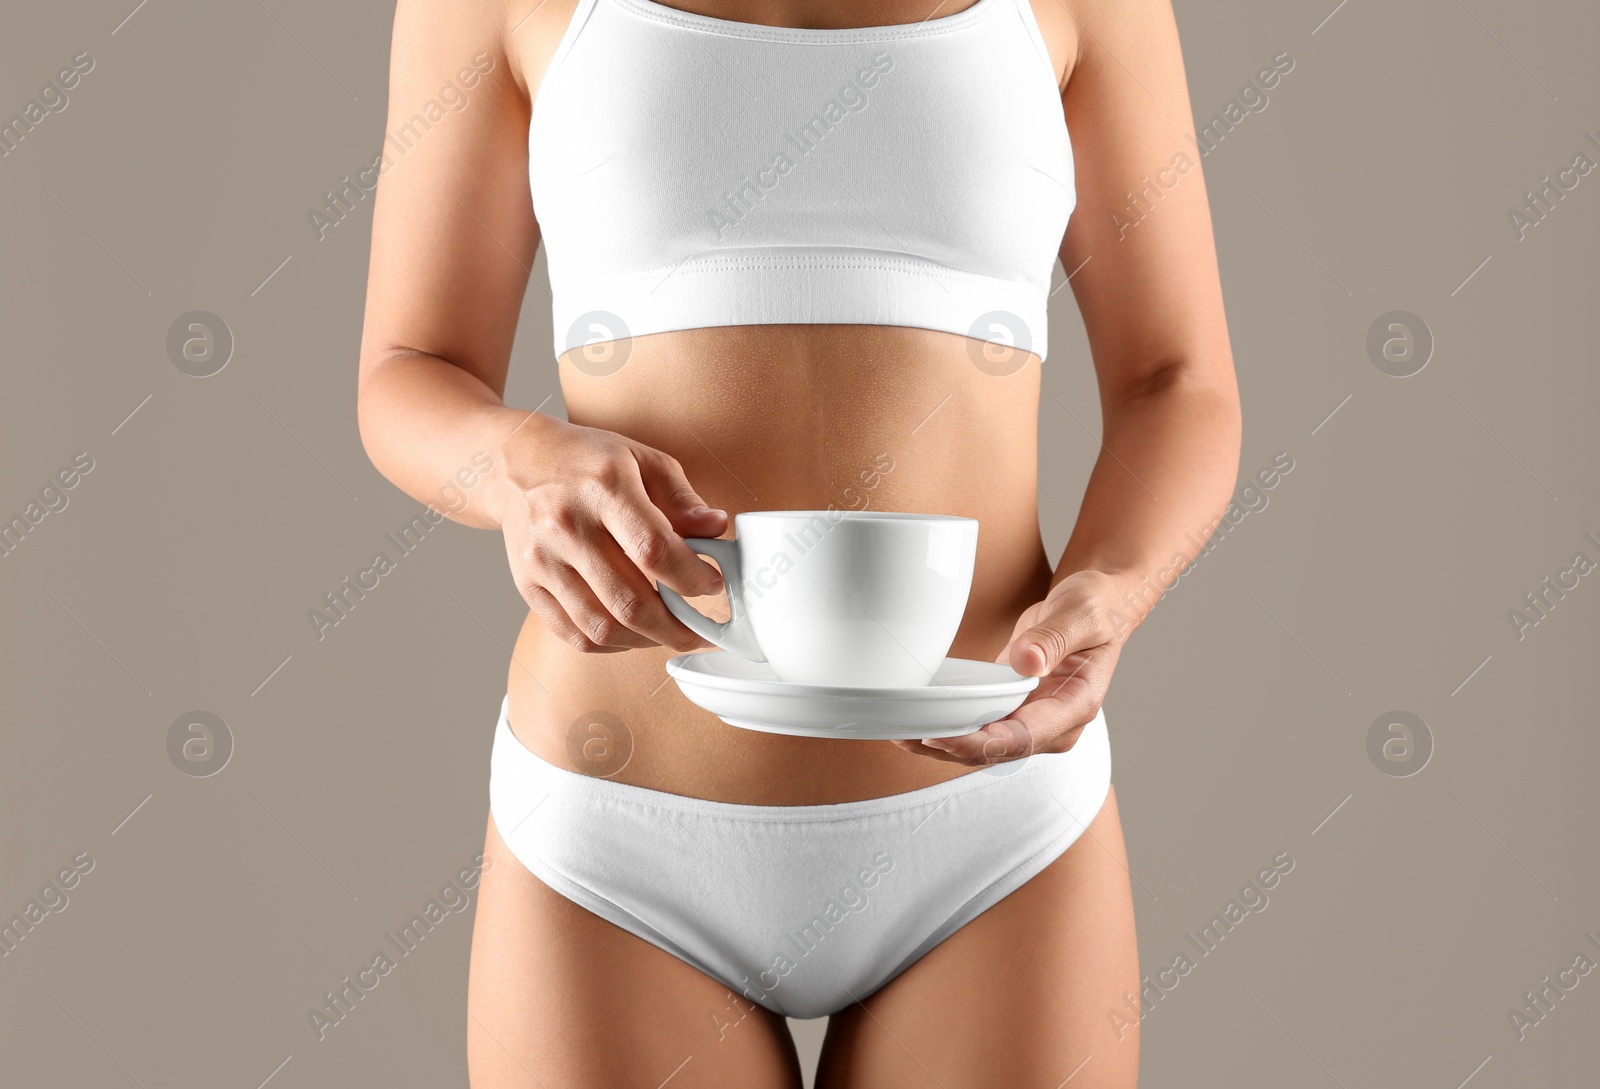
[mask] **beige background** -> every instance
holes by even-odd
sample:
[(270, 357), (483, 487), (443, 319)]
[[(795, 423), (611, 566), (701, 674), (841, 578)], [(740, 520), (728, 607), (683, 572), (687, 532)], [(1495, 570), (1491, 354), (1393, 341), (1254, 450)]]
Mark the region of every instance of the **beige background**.
[[(523, 615), (495, 535), (443, 526), (320, 642), (305, 615), (418, 509), (366, 463), (354, 428), (353, 396), (371, 201), (317, 241), (306, 212), (375, 154), (382, 135), (390, 4), (232, 3), (98, 2), (7, 6), (0, 23), (0, 118), (20, 110), (54, 72), (84, 50), (96, 61), (64, 108), (0, 161), (4, 451), (0, 512), (8, 520), (81, 451), (95, 466), (0, 565), (5, 726), (0, 745), (0, 918), (11, 918), (81, 851), (94, 861), (65, 904), (0, 960), (0, 1060), (6, 1083), (96, 1086), (462, 1085), (469, 912), (453, 915), (320, 1043), (305, 1016), (478, 852), (484, 828), (488, 752), (511, 638)], [(1108, 706), (1146, 970), (1160, 969), (1279, 851), (1296, 861), (1269, 901), (1154, 1006), (1144, 1024), (1145, 1085), (1576, 1086), (1600, 1061), (1600, 975), (1589, 975), (1519, 1042), (1507, 1012), (1600, 936), (1595, 655), (1600, 640), (1600, 575), (1589, 575), (1520, 640), (1506, 613), (1600, 538), (1594, 325), (1600, 174), (1588, 176), (1519, 242), (1506, 211), (1600, 136), (1600, 9), (1573, 1), (1179, 2), (1195, 114), (1206, 120), (1279, 52), (1295, 68), (1205, 161), (1246, 411), (1241, 480), (1285, 451), (1295, 467), (1174, 591), (1125, 654)], [(1093, 382), (1069, 291), (1056, 295), (1041, 448), (1046, 542), (1060, 550), (1096, 446)], [(164, 347), (169, 326), (194, 309), (219, 314), (237, 342), (227, 368), (203, 380), (179, 372)], [(1368, 327), (1397, 309), (1425, 321), (1437, 347), (1420, 374), (1391, 378), (1368, 358)], [(545, 289), (528, 296), (511, 400), (530, 407), (556, 390)], [(195, 778), (204, 753), (168, 757), (168, 728), (195, 709), (221, 716), (235, 749), (219, 773)], [(1370, 727), (1398, 710), (1421, 716), (1434, 749), (1420, 772), (1367, 750)]]

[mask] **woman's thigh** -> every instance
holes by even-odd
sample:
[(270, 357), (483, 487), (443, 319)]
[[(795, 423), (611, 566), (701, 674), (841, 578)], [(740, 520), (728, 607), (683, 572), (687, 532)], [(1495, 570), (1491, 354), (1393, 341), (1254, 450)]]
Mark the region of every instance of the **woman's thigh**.
[(862, 1089), (887, 1085), (902, 1089), (964, 1089), (1002, 1085), (1046, 1089), (1131, 1089), (1137, 1082), (1138, 1032), (1134, 1025), (1119, 1038), (1108, 1011), (1125, 1011), (1124, 994), (1139, 988), (1132, 901), (1120, 821), (1113, 792), (1089, 828), (1064, 854), (1033, 879), (953, 934), (884, 988), (831, 1018), (819, 1070), (818, 1089)]
[(754, 1089), (799, 1089), (800, 1079), (793, 1043), (783, 1020), (741, 998), (694, 968), (560, 896), (526, 870), (505, 845), (490, 818), (472, 945), (469, 992), (468, 1055), (472, 1089), (579, 1089), (636, 1086), (642, 1089), (739, 1086)]

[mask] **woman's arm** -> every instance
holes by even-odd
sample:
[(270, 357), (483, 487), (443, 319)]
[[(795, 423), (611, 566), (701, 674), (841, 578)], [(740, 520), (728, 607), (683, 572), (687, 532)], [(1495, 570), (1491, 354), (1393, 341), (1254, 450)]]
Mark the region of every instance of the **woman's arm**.
[[(359, 375), (358, 415), (363, 443), (376, 468), (408, 494), (437, 506), (440, 490), (450, 485), (457, 471), (496, 454), (501, 443), (529, 414), (506, 407), (502, 398), (520, 304), (539, 240), (527, 184), (526, 90), (509, 58), (498, 4), (449, 5), (433, 0), (400, 0), (392, 42), (388, 125), (377, 191)], [(473, 486), (445, 513), (466, 525), (492, 529), (500, 525), (490, 489)]]
[(1205, 188), (1195, 145), (1183, 64), (1170, 0), (1068, 0), (1079, 44), (1062, 99), (1074, 145), (1078, 202), (1061, 251), (1086, 327), (1101, 399), (1103, 442), (1076, 521), (1045, 600), (1025, 610), (1001, 659), (1023, 674), (1043, 677), (1039, 687), (1012, 717), (964, 737), (908, 744), (911, 749), (969, 764), (1069, 748), (1100, 708), (1122, 645), (1210, 533), (1235, 484), (1240, 436), (1240, 411)]
[(1171, 0), (1120, 0), (1116, 3), (1077, 3), (1081, 51), (1062, 100), (1076, 148), (1078, 205), (1060, 252), (1084, 320), (1101, 396), (1103, 446), (1052, 585), (1083, 569), (1100, 571), (1135, 586), (1171, 567), (1175, 556), (1187, 561), (1225, 506), (1236, 481), (1240, 437), (1240, 410), (1204, 179), (1193, 140), (1191, 110)]
[(502, 399), (517, 320), (538, 241), (528, 184), (528, 92), (522, 64), (547, 65), (549, 57), (524, 58), (511, 46), (514, 15), (525, 41), (555, 42), (561, 32), (533, 33), (540, 20), (564, 18), (558, 3), (530, 13), (492, 0), (462, 5), (436, 0), (400, 0), (394, 25), (388, 131), (377, 191), (357, 408), (363, 443), (376, 468), (403, 490), (467, 525), (504, 530), (513, 575), (530, 608), (580, 651), (603, 651), (664, 644), (687, 651), (707, 645), (667, 613), (650, 581), (653, 577), (691, 597), (714, 591), (721, 577), (683, 543), (682, 536), (719, 536), (727, 516), (706, 508), (671, 457), (621, 436), (506, 406)]

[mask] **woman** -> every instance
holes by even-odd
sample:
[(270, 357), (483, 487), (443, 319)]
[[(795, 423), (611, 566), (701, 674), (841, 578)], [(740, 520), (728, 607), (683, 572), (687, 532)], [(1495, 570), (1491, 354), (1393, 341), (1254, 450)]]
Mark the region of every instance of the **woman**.
[[(800, 1078), (782, 1015), (831, 1016), (821, 1086), (1135, 1085), (1138, 1039), (1127, 996), (1139, 989), (1130, 889), (1099, 709), (1124, 642), (1225, 505), (1237, 467), (1239, 412), (1203, 181), (1192, 158), (1184, 71), (1168, 0), (986, 0), (929, 12), (925, 0), (674, 0), (400, 0), (392, 57), (389, 141), (377, 200), (358, 405), (365, 449), (387, 478), (424, 501), (456, 482), (455, 520), (504, 532), (511, 572), (531, 610), (514, 651), (491, 775), (491, 814), (471, 965), (468, 1054), (473, 1086), (794, 1086)], [(664, 610), (655, 583), (697, 598), (718, 592), (719, 576), (683, 539), (729, 535), (735, 511), (832, 508), (957, 514), (981, 521), (976, 575), (952, 657), (1001, 661), (1043, 680), (1020, 711), (971, 735), (937, 741), (820, 740), (738, 730), (695, 708), (664, 677), (667, 657), (708, 646)], [(1052, 571), (1037, 526), (1036, 447), (1049, 280), (1057, 257), (1070, 275), (1098, 375), (1104, 442), (1063, 557)], [(547, 245), (565, 420), (502, 402), (518, 312), (541, 239)]]

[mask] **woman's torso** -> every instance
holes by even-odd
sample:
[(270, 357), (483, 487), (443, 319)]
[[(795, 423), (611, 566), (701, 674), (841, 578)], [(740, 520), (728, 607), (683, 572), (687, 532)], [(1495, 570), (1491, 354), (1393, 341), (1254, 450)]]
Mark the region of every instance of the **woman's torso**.
[[(560, 379), (570, 421), (621, 433), (673, 455), (703, 499), (729, 512), (769, 509), (895, 510), (963, 515), (980, 520), (979, 550), (969, 603), (951, 655), (992, 661), (1004, 648), (1020, 611), (1044, 596), (1051, 576), (1037, 521), (1036, 440), (1041, 364), (1032, 353), (1003, 351), (952, 333), (890, 325), (782, 325), (714, 327), (634, 336), (621, 368), (590, 366), (576, 350), (561, 357)], [(811, 739), (749, 732), (726, 725), (686, 700), (664, 673), (668, 648), (590, 655), (573, 650), (530, 613), (518, 639), (508, 677), (510, 723), (519, 740), (547, 761), (573, 770), (679, 794), (752, 804), (820, 804), (899, 793), (972, 771), (878, 742)], [(917, 22), (931, 14), (920, 5), (896, 0), (864, 12), (842, 2), (779, 13), (770, 6), (700, 1), (693, 10), (718, 18), (829, 27)], [(566, 10), (539, 22), (518, 60), (533, 87), (564, 29), (575, 0), (557, 0)], [(1070, 28), (1054, 18), (1039, 21), (1053, 59), (1069, 55)], [(727, 615), (720, 600), (695, 602), (712, 615)], [(530, 158), (560, 152), (531, 145)]]

